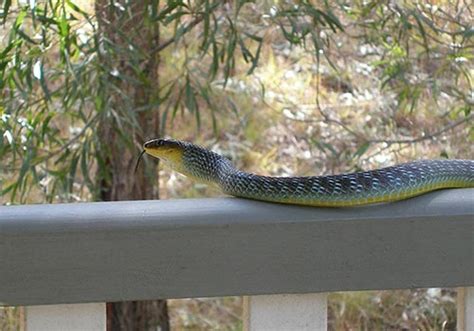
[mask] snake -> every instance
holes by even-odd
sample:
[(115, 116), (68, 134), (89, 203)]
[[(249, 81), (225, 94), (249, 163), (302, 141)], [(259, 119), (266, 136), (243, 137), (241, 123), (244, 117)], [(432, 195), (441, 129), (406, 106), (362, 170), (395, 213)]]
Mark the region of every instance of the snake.
[(249, 199), (280, 203), (322, 207), (346, 207), (397, 201), (417, 196), (436, 190), (452, 188), (463, 188), (474, 187), (474, 160), (449, 159), (431, 160), (419, 160), (374, 170), (331, 175), (299, 177), (276, 177), (259, 175), (239, 170), (226, 158), (217, 153), (192, 143), (178, 140), (160, 138), (144, 142), (141, 156), (145, 153), (159, 159), (172, 169), (199, 182), (209, 184), (218, 188), (226, 194)]

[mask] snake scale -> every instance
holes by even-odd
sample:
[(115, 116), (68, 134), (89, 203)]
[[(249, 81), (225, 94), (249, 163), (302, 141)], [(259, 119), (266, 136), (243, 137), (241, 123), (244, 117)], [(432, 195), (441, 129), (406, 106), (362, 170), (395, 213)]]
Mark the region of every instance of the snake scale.
[(262, 176), (237, 170), (229, 160), (218, 154), (191, 143), (170, 139), (154, 139), (145, 143), (143, 152), (158, 158), (173, 169), (198, 181), (214, 185), (221, 189), (224, 193), (239, 197), (272, 202), (329, 207), (343, 207), (401, 200), (439, 189), (469, 187), (474, 187), (474, 160), (421, 160), (370, 171), (324, 176), (298, 177), (278, 177)]

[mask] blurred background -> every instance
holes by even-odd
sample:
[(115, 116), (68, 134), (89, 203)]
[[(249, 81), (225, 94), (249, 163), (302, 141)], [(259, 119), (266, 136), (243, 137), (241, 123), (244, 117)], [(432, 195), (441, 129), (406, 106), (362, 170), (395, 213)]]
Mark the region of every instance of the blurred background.
[[(165, 136), (197, 143), (225, 155), (241, 169), (274, 176), (317, 175), (373, 169), (420, 158), (474, 158), (473, 92), (474, 9), (470, 1), (219, 1), (11, 0), (0, 1), (0, 204), (11, 204), (210, 197), (222, 194), (161, 167), (156, 161), (146, 157), (135, 174), (134, 166), (144, 140)], [(329, 297), (329, 330), (455, 330), (456, 321), (455, 289), (415, 289), (409, 290), (332, 293)], [(237, 297), (114, 303), (107, 306), (109, 330), (242, 330), (242, 299)], [(21, 329), (21, 308), (0, 307), (0, 331)]]

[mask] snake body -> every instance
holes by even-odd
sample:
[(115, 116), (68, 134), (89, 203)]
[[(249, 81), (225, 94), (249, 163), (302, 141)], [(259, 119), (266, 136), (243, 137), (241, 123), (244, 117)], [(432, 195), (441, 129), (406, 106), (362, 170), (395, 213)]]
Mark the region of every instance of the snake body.
[(257, 175), (236, 169), (229, 160), (216, 153), (191, 143), (169, 139), (156, 139), (144, 143), (144, 152), (158, 158), (175, 170), (196, 180), (214, 185), (220, 188), (224, 193), (239, 197), (272, 202), (329, 207), (343, 207), (401, 200), (439, 189), (469, 187), (474, 187), (474, 160), (422, 160), (369, 171), (323, 176), (297, 177), (274, 177)]

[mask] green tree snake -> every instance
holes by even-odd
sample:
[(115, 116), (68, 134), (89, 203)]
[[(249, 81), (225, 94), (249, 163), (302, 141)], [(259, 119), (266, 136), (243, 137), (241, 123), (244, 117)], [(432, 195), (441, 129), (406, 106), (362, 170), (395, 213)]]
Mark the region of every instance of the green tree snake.
[(261, 176), (236, 169), (228, 159), (216, 153), (191, 143), (170, 139), (154, 139), (143, 144), (144, 152), (158, 158), (174, 170), (198, 181), (214, 185), (221, 189), (224, 193), (239, 197), (272, 202), (314, 206), (335, 207), (343, 207), (401, 200), (439, 189), (469, 187), (474, 187), (474, 160), (421, 160), (370, 171), (359, 172), (335, 175), (302, 177), (279, 177)]

